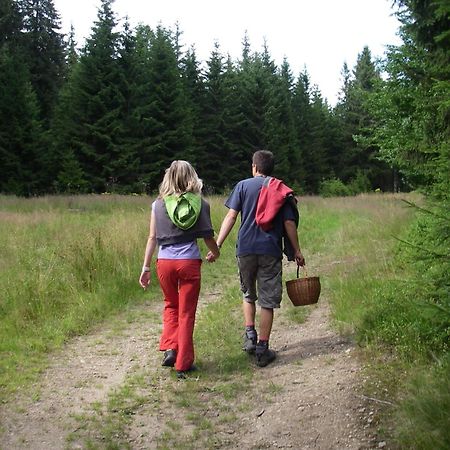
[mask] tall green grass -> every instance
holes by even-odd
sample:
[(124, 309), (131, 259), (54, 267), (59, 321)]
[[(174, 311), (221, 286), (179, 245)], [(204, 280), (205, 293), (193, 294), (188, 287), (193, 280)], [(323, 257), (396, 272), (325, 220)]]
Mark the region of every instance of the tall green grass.
[[(2, 292), (0, 302), (0, 378), (3, 393), (12, 390), (36, 376), (35, 372), (41, 370), (47, 353), (56, 348), (73, 335), (85, 333), (97, 323), (136, 302), (160, 295), (157, 283), (144, 295), (137, 283), (143, 253), (146, 240), (151, 199), (137, 196), (63, 196), (28, 199), (0, 196), (0, 245), (2, 249), (0, 259)], [(301, 216), (300, 239), (306, 257), (317, 255), (314, 259), (324, 261), (340, 258), (335, 242), (340, 240), (339, 235), (352, 217), (360, 218), (364, 208), (349, 208), (347, 200), (306, 198), (300, 201)], [(203, 288), (220, 293), (225, 285), (236, 282), (235, 243), (238, 223), (223, 246), (220, 262), (203, 265)], [(214, 228), (218, 230), (226, 211), (221, 197), (211, 197), (210, 201)]]
[[(362, 196), (345, 202), (344, 210), (350, 208), (349, 219), (339, 231), (332, 253), (339, 261), (328, 276), (328, 284), (335, 323), (341, 331), (353, 335), (365, 349), (369, 364), (372, 386), (384, 386), (375, 393), (390, 401), (395, 400), (395, 407), (390, 410), (386, 419), (394, 430), (389, 437), (401, 449), (448, 449), (450, 440), (450, 365), (448, 360), (449, 324), (444, 311), (439, 312), (439, 306), (432, 301), (434, 296), (426, 284), (418, 281), (413, 259), (404, 257), (404, 244), (399, 241), (405, 239), (412, 223), (414, 211), (401, 202), (398, 197), (379, 198)], [(336, 208), (339, 202), (333, 202), (331, 208)]]
[[(161, 297), (156, 279), (149, 291), (143, 293), (137, 283), (147, 236), (151, 198), (146, 197), (101, 196), (51, 197), (24, 199), (0, 196), (0, 281), (2, 285), (0, 304), (0, 397), (9, 396), (15, 389), (34, 380), (45, 365), (46, 355), (74, 335), (86, 333), (96, 324), (141, 301)], [(437, 365), (428, 373), (424, 370), (423, 357), (414, 379), (408, 370), (422, 355), (444, 353), (443, 338), (430, 331), (419, 288), (409, 282), (408, 270), (396, 256), (398, 245), (397, 237), (403, 237), (414, 216), (397, 195), (362, 195), (355, 197), (322, 199), (314, 197), (301, 198), (299, 237), (309, 273), (320, 275), (325, 296), (330, 299), (335, 325), (344, 333), (350, 334), (369, 349), (389, 347), (403, 373), (401, 380), (410, 378), (411, 388), (394, 392), (405, 396), (396, 414), (399, 447), (426, 449), (425, 433), (433, 433), (436, 449), (449, 442), (443, 426), (449, 415), (437, 416), (433, 403), (442, 408), (448, 407), (449, 398), (441, 394), (448, 385), (449, 363)], [(203, 265), (203, 293), (212, 296), (199, 318), (195, 336), (199, 363), (212, 381), (226, 394), (229, 387), (226, 380), (234, 374), (248, 375), (248, 363), (240, 350), (241, 306), (235, 257), (237, 224), (222, 248), (219, 262)], [(210, 201), (214, 228), (218, 230), (226, 211), (221, 197), (211, 197)], [(414, 439), (409, 435), (419, 422), (426, 425)], [(304, 320), (303, 315), (292, 320)], [(207, 250), (200, 241), (204, 254)]]
[[(148, 233), (151, 198), (139, 196), (90, 195), (86, 196), (52, 196), (28, 199), (0, 195), (0, 281), (2, 288), (0, 295), (0, 398), (35, 379), (45, 366), (46, 354), (59, 347), (72, 336), (86, 333), (101, 321), (139, 302), (161, 296), (155, 275), (149, 290), (144, 293), (137, 283)], [(234, 244), (237, 231), (237, 226), (223, 248), (220, 271), (217, 264), (203, 264), (203, 290), (218, 290), (224, 279), (234, 277), (236, 270), (234, 258)], [(211, 204), (214, 228), (218, 230), (226, 210), (221, 197), (209, 198)], [(201, 240), (204, 255), (207, 248)]]
[(0, 196), (0, 246), (2, 250), (0, 257), (0, 282), (2, 286), (0, 304), (0, 381), (3, 395), (32, 379), (42, 368), (46, 353), (58, 347), (71, 336), (87, 332), (92, 326), (110, 315), (144, 298), (137, 283), (148, 230), (149, 202), (147, 198), (89, 196), (76, 198), (64, 197), (29, 199), (15, 199)]
[(450, 448), (450, 355), (446, 354), (437, 364), (419, 367), (415, 367), (402, 399), (395, 412), (396, 427), (395, 434), (396, 440), (400, 448), (404, 449), (429, 450), (445, 450)]
[(321, 263), (327, 267), (327, 281), (332, 301), (333, 316), (336, 324), (341, 331), (353, 334), (360, 330), (367, 314), (368, 305), (373, 303), (379, 289), (392, 283), (397, 287), (402, 280), (402, 273), (393, 263), (398, 241), (395, 237), (401, 237), (412, 219), (412, 212), (402, 204), (401, 197), (390, 195), (362, 195), (355, 197), (334, 199), (330, 201), (323, 201), (323, 207), (340, 215), (341, 223), (327, 244), (327, 252)]

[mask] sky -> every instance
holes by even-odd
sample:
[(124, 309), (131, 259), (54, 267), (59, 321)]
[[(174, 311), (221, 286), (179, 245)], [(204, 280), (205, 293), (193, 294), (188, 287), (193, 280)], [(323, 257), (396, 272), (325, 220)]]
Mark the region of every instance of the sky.
[[(142, 23), (155, 29), (159, 23), (166, 28), (173, 28), (177, 21), (183, 34), (181, 40), (185, 50), (194, 45), (199, 61), (208, 61), (216, 40), (220, 45), (221, 54), (237, 59), (241, 57), (243, 36), (247, 33), (252, 51), (261, 51), (265, 39), (271, 56), (279, 66), (286, 57), (295, 77), (306, 68), (312, 83), (318, 86), (322, 94), (332, 106), (336, 103), (342, 83), (341, 72), (345, 61), (351, 70), (365, 45), (371, 50), (373, 58), (383, 57), (387, 45), (397, 45), (401, 42), (397, 35), (399, 23), (393, 13), (392, 0), (228, 0), (224, 1), (206, 0), (114, 0), (113, 9), (122, 24), (126, 16), (132, 26)], [(60, 15), (63, 32), (67, 33), (73, 24), (79, 48), (90, 34), (101, 0), (53, 0), (56, 9)]]

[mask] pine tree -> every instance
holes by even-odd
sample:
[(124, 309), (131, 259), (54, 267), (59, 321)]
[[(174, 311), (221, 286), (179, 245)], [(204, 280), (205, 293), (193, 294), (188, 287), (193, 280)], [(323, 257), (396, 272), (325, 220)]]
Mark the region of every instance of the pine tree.
[(273, 151), (276, 156), (276, 175), (283, 179), (288, 183), (292, 183), (297, 180), (297, 172), (299, 168), (299, 156), (295, 138), (294, 118), (292, 101), (293, 97), (294, 81), (288, 61), (285, 58), (279, 72), (273, 79), (270, 91), (270, 99), (268, 103), (266, 118), (267, 129), (266, 133), (267, 137), (268, 147)]
[(10, 50), (17, 51), (22, 41), (22, 16), (16, 0), (0, 0), (0, 46), (7, 44)]
[(199, 163), (199, 170), (207, 185), (211, 186), (222, 187), (227, 184), (227, 175), (225, 166), (223, 170), (217, 171), (217, 168), (222, 166), (227, 160), (228, 156), (225, 151), (224, 101), (224, 69), (223, 56), (220, 52), (220, 45), (216, 42), (213, 50), (207, 64), (207, 68), (205, 76), (205, 101), (202, 110), (202, 124), (201, 134), (206, 152), (204, 160)]
[(294, 86), (292, 103), (293, 113), (294, 127), (296, 135), (295, 142), (298, 147), (298, 152), (299, 164), (297, 170), (295, 179), (296, 185), (306, 192), (312, 192), (312, 188), (307, 185), (307, 178), (306, 171), (308, 154), (308, 150), (312, 139), (311, 134), (312, 111), (310, 95), (310, 79), (306, 68), (300, 73)]
[(379, 151), (378, 146), (369, 143), (367, 139), (373, 124), (373, 118), (370, 112), (369, 103), (371, 97), (380, 84), (381, 78), (378, 69), (372, 59), (370, 49), (366, 46), (359, 55), (351, 79), (345, 64), (343, 71), (343, 85), (340, 100), (335, 110), (337, 120), (341, 121), (341, 132), (339, 140), (342, 153), (342, 162), (339, 166), (340, 178), (347, 183), (353, 179), (358, 172), (370, 180), (372, 189), (379, 188), (386, 190), (393, 190), (392, 169), (379, 159)]
[(37, 174), (43, 169), (40, 159), (39, 151), (42, 147), (41, 139), (42, 135), (41, 126), (38, 115), (37, 101), (30, 82), (28, 70), (25, 64), (11, 52), (8, 45), (2, 44), (0, 48), (0, 85), (3, 89), (0, 98), (0, 165), (2, 169), (0, 180), (0, 192), (27, 196), (39, 193), (40, 188)]
[(202, 113), (205, 103), (205, 88), (199, 62), (196, 55), (195, 48), (191, 47), (181, 61), (181, 72), (183, 84), (183, 90), (186, 102), (187, 113), (186, 120), (187, 133), (190, 138), (190, 143), (186, 151), (186, 158), (197, 168), (206, 157), (206, 148), (204, 144), (202, 131), (203, 125)]
[(30, 73), (32, 85), (36, 93), (42, 118), (47, 125), (49, 123), (57, 97), (65, 75), (65, 50), (64, 37), (60, 30), (60, 19), (52, 0), (19, 0), (18, 2), (21, 8), (26, 41), (26, 55)]
[(141, 164), (145, 174), (145, 181), (151, 189), (155, 189), (159, 183), (165, 170), (173, 159), (187, 159), (189, 142), (187, 115), (187, 107), (184, 95), (182, 82), (178, 65), (177, 56), (172, 34), (167, 30), (159, 26), (156, 31), (149, 52), (149, 69), (148, 78), (150, 90), (147, 114), (143, 119), (147, 121), (149, 133), (148, 146), (141, 155)]

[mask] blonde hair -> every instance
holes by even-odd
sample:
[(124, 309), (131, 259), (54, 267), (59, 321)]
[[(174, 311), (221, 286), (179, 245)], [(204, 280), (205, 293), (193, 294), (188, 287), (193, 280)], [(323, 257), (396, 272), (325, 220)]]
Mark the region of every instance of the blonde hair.
[(186, 192), (190, 192), (200, 194), (203, 186), (203, 182), (198, 176), (195, 170), (189, 162), (181, 160), (176, 160), (171, 163), (170, 167), (166, 169), (164, 177), (159, 189), (159, 193), (160, 199), (173, 194), (178, 195)]

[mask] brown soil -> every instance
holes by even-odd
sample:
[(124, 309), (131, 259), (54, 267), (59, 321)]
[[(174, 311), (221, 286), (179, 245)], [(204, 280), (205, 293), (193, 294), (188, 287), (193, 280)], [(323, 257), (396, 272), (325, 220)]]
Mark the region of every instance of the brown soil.
[[(303, 325), (294, 324), (284, 316), (283, 309), (276, 315), (271, 344), (278, 354), (277, 360), (266, 368), (255, 368), (252, 386), (245, 399), (235, 399), (237, 420), (217, 428), (222, 448), (258, 449), (273, 448), (312, 449), (352, 449), (389, 448), (387, 443), (376, 438), (375, 425), (377, 403), (360, 394), (364, 376), (357, 355), (357, 350), (351, 341), (340, 336), (331, 328), (329, 306), (323, 295)], [(160, 364), (161, 355), (157, 350), (160, 327), (158, 319), (161, 305), (154, 302), (141, 307), (139, 319), (128, 323), (124, 320), (121, 329), (102, 328), (91, 334), (74, 339), (59, 353), (52, 356), (50, 365), (38, 386), (34, 387), (34, 399), (23, 395), (0, 407), (0, 448), (4, 450), (21, 449), (46, 449), (85, 448), (85, 441), (76, 435), (83, 436), (82, 421), (75, 419), (79, 414), (93, 414), (93, 405), (106, 403), (110, 393), (122, 385), (126, 377), (138, 368), (154, 375), (154, 380), (162, 379), (161, 384), (150, 388), (162, 389), (167, 379), (177, 383)], [(165, 419), (176, 416), (176, 406), (171, 412), (165, 404), (164, 412), (147, 416), (145, 407), (134, 415), (126, 430), (127, 446), (133, 449), (158, 449), (157, 441)], [(246, 409), (238, 408), (242, 401), (251, 403), (252, 407)], [(104, 448), (100, 442), (93, 448)], [(76, 436), (68, 442), (68, 435)], [(198, 448), (206, 448), (204, 443)], [(267, 395), (272, 386), (273, 391)]]

